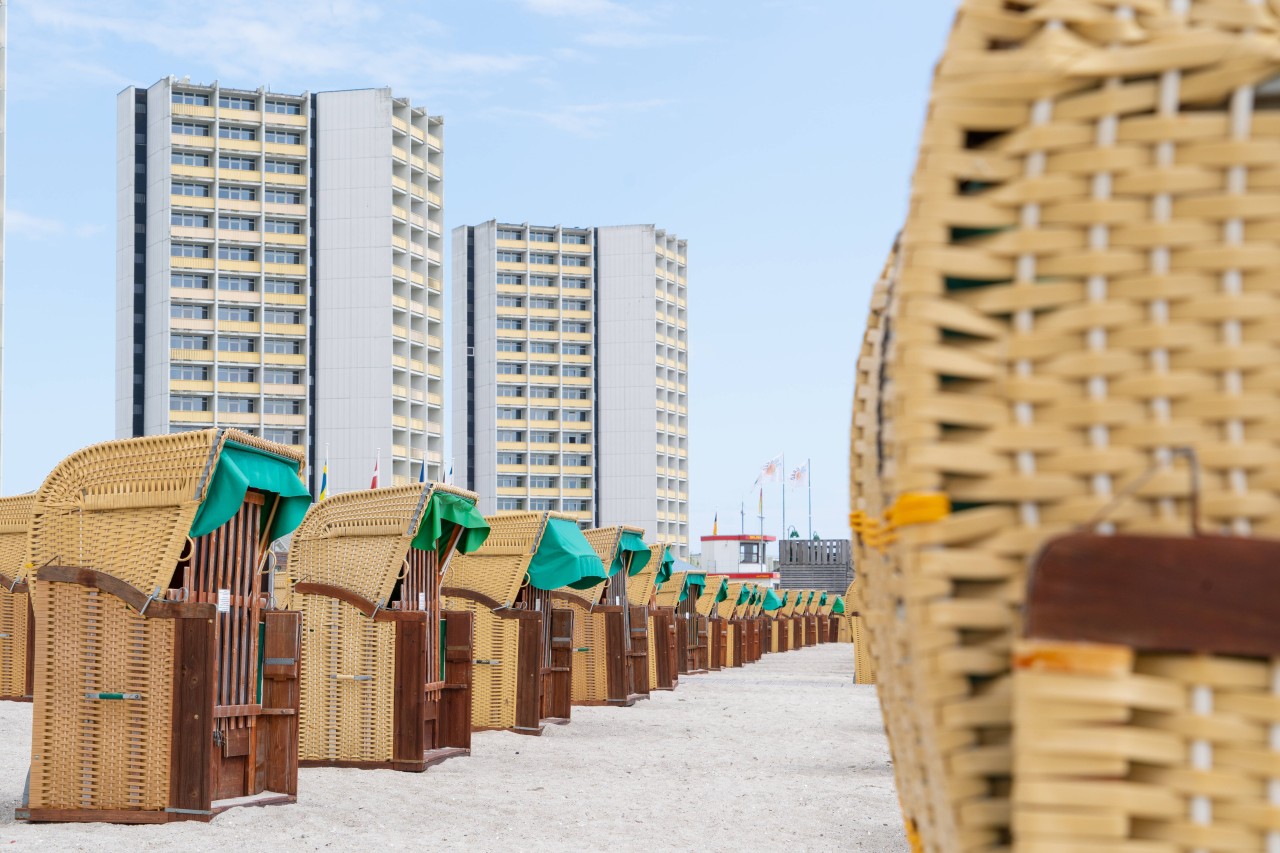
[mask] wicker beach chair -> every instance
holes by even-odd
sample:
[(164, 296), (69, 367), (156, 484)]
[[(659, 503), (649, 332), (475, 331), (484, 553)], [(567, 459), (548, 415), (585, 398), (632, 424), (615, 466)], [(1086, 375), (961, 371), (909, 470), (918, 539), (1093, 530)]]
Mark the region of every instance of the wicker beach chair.
[(664, 558), (667, 562), (666, 571), (670, 571), (671, 558), (665, 546), (648, 545), (649, 557), (638, 571), (628, 571), (626, 578), (626, 596), (630, 620), (632, 693), (647, 697), (656, 686), (657, 674), (652, 606), (656, 583)]
[(27, 702), (32, 700), (32, 677), (34, 646), (34, 623), (27, 583), (28, 570), (26, 560), (30, 520), (35, 499), (34, 494), (0, 498), (0, 699)]
[[(642, 529), (622, 526), (587, 529), (584, 534), (609, 574), (609, 579), (590, 589), (577, 589), (566, 586), (552, 592), (552, 600), (574, 611), (574, 659), (571, 698), (573, 704), (628, 706), (648, 695), (647, 680), (648, 637), (647, 614), (642, 607), (636, 607), (634, 618), (627, 589), (630, 576), (644, 570), (651, 558), (650, 547), (644, 543)], [(644, 667), (640, 680), (645, 690), (637, 691), (637, 677), (633, 670), (637, 664)], [(633, 642), (642, 650), (633, 652)], [(639, 624), (633, 628), (633, 618)]]
[(743, 667), (744, 659), (742, 646), (743, 642), (742, 621), (738, 615), (740, 609), (749, 597), (750, 591), (747, 584), (741, 582), (733, 583), (726, 583), (725, 596), (717, 605), (717, 617), (725, 624), (723, 666), (733, 668)]
[(726, 658), (727, 622), (719, 616), (719, 607), (728, 597), (728, 581), (725, 575), (707, 575), (705, 583), (695, 605), (698, 614), (701, 618), (700, 625), (706, 634), (702, 641), (705, 668), (711, 671), (718, 671), (724, 668)]
[(28, 797), (16, 816), (33, 821), (106, 821), (130, 823), (206, 820), (232, 805), (293, 802), (297, 791), (299, 614), (273, 609), (267, 546), (299, 523), (311, 501), (300, 475), (300, 453), (233, 430), (210, 429), (191, 433), (105, 442), (70, 455), (49, 474), (35, 496), (28, 547), (28, 579), (35, 621), (32, 753)]
[(506, 512), (487, 517), (492, 531), (483, 546), (470, 554), (455, 554), (441, 580), (445, 609), (472, 612), (474, 620), (475, 668), (472, 675), (472, 726), (473, 730), (508, 730), (527, 735), (541, 735), (544, 721), (566, 722), (570, 719), (573, 654), (573, 610), (552, 606), (551, 591), (567, 585), (593, 587), (606, 579), (604, 567), (572, 517), (558, 513), (538, 512)]
[[(1130, 536), (1184, 537), (1172, 553), (1193, 554), (1191, 475), (1176, 463), (1178, 447), (1194, 448), (1204, 469), (1201, 522), (1206, 530), (1242, 538), (1280, 534), (1276, 373), (1279, 351), (1276, 239), (1280, 119), (1274, 94), (1280, 67), (1277, 6), (1236, 0), (1125, 3), (965, 1), (936, 72), (907, 221), (877, 293), (858, 365), (853, 434), (853, 526), (859, 537), (860, 611), (866, 619), (903, 808), (911, 833), (925, 850), (1262, 850), (1276, 842), (1271, 651), (1205, 640), (1157, 647), (1100, 636), (1095, 658), (1014, 652), (1025, 623), (1031, 639), (1057, 643), (1072, 636), (1035, 634), (1035, 600), (1025, 613), (1028, 564), (1047, 542), (1092, 522), (1128, 484), (1144, 480), (1132, 498), (1106, 517), (1098, 565), (1109, 565)], [(1124, 602), (1125, 568), (1094, 580), (1097, 600)], [(1172, 621), (1198, 625), (1211, 596), (1190, 592)], [(1238, 568), (1214, 559), (1215, 589), (1227, 587)], [(1124, 616), (1143, 618), (1146, 601)]]
[(697, 612), (697, 601), (705, 586), (705, 572), (672, 572), (668, 581), (659, 588), (657, 595), (657, 605), (673, 610), (676, 639), (676, 660), (679, 675), (706, 673), (706, 619)]
[(340, 494), (313, 505), (291, 540), (287, 573), (292, 584), (290, 606), (303, 614), (300, 727), (300, 755), (302, 766), (332, 766), (420, 771), (447, 758), (470, 753), (471, 729), (472, 613), (464, 611), (441, 612), (440, 576), (455, 552), (475, 551), (487, 537), (489, 525), (475, 508), (476, 495), (443, 485), (418, 484)]
[[(647, 569), (638, 576), (634, 587), (629, 586), (629, 599), (635, 602), (644, 600), (648, 613), (649, 649), (649, 682), (651, 690), (673, 690), (678, 683), (680, 655), (677, 650), (677, 636), (675, 607), (659, 604), (659, 590), (671, 582), (674, 560), (667, 545), (659, 543), (650, 546), (651, 558)], [(648, 570), (652, 572), (646, 586), (643, 580)]]

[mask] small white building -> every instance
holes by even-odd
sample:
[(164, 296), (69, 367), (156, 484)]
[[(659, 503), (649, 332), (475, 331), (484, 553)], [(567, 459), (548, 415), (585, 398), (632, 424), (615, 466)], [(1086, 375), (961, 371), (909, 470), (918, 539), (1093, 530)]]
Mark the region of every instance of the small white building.
[(714, 535), (701, 537), (702, 548), (700, 561), (702, 571), (711, 574), (727, 575), (730, 582), (752, 582), (776, 588), (780, 579), (779, 572), (771, 571), (766, 555), (767, 545), (776, 541), (776, 537), (753, 534), (738, 535)]

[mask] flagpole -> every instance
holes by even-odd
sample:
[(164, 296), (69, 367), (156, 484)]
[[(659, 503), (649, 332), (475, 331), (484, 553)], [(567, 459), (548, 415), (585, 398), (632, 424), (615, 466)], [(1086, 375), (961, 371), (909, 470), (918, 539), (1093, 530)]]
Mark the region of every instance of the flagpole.
[(763, 506), (763, 481), (760, 487), (758, 508), (760, 513), (759, 519), (760, 523), (760, 558), (762, 570), (766, 573), (768, 568), (767, 559)]
[(808, 521), (809, 539), (813, 540), (812, 513), (812, 486), (811, 459), (806, 459), (805, 473), (808, 490)]
[(740, 535), (745, 536), (745, 501), (740, 499)]
[(785, 452), (781, 455), (782, 463), (780, 473), (782, 526), (782, 533), (779, 539), (779, 558), (781, 558), (781, 553), (782, 543), (786, 538), (787, 534), (786, 517), (786, 471)]

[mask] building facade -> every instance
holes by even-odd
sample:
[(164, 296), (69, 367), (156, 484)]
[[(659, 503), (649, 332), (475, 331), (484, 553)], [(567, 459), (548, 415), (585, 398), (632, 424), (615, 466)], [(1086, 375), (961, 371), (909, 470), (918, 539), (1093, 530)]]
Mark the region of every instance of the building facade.
[(728, 576), (731, 582), (750, 582), (770, 586), (779, 586), (779, 573), (770, 566), (767, 550), (769, 544), (776, 541), (776, 537), (753, 534), (737, 535), (713, 535), (701, 537), (701, 551), (698, 563), (701, 569), (710, 574), (723, 574)]
[(366, 487), (378, 455), (385, 483), (416, 480), (423, 463), (429, 479), (441, 479), (443, 455), (442, 120), (383, 89), (291, 94), (200, 85), (167, 78), (146, 89), (128, 88), (118, 95), (117, 436), (151, 435), (225, 424), (305, 449), (313, 479), (327, 459), (331, 493)]
[(821, 589), (842, 594), (853, 580), (853, 567), (851, 541), (847, 539), (805, 539), (795, 538), (780, 541), (778, 566), (781, 586), (785, 588)]
[(688, 367), (686, 242), (650, 225), (597, 228), (571, 228), (490, 222), (453, 230), (454, 453), (456, 481), (481, 495), (482, 512), (510, 509), (555, 510), (570, 513), (586, 524), (631, 524), (644, 528), (652, 538), (673, 543), (680, 555), (688, 554)]

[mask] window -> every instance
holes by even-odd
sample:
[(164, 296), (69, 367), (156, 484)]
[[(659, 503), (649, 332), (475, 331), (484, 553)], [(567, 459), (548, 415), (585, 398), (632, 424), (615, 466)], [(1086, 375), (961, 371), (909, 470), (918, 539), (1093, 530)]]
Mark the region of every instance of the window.
[(171, 157), (171, 164), (181, 166), (208, 167), (210, 164), (210, 157), (206, 154), (190, 152), (173, 151)]
[(542, 498), (544, 499), (530, 499), (529, 504), (530, 511), (549, 511), (553, 510), (553, 500)]
[(245, 277), (233, 276), (218, 276), (218, 289), (227, 291), (252, 292), (256, 290), (256, 284), (254, 279)]
[(268, 143), (281, 144), (298, 145), (302, 144), (302, 138), (300, 132), (267, 129), (264, 135), (264, 141)]
[(255, 373), (254, 369), (250, 367), (230, 366), (223, 366), (219, 365), (217, 376), (219, 382), (227, 382), (250, 383), (255, 381)]
[(173, 212), (171, 215), (171, 226), (182, 227), (188, 227), (207, 228), (209, 225), (209, 216), (205, 214), (187, 213), (181, 213)]
[(264, 224), (264, 231), (269, 233), (290, 234), (302, 234), (302, 223), (298, 221), (267, 219)]
[(246, 231), (257, 231), (255, 219), (248, 217), (220, 215), (218, 221), (218, 225), (219, 229)]
[(585, 311), (589, 310), (587, 301), (582, 300), (565, 300), (562, 305), (564, 311)]
[(253, 322), (255, 319), (255, 308), (246, 306), (238, 306), (220, 305), (218, 308), (218, 320), (237, 322)]
[(269, 203), (288, 204), (296, 205), (302, 203), (302, 196), (300, 192), (269, 189), (264, 191), (264, 201)]
[(498, 498), (496, 502), (496, 507), (498, 511), (512, 511), (521, 510), (522, 500), (512, 498)]
[(555, 410), (541, 409), (534, 408), (536, 409), (531, 409), (530, 415), (531, 415), (530, 419), (537, 421), (548, 421), (555, 420)]
[(547, 476), (535, 476), (529, 478), (530, 488), (541, 489), (546, 489), (555, 488), (555, 482), (554, 478)]
[(565, 433), (563, 437), (563, 442), (567, 444), (577, 444), (582, 445), (589, 444), (589, 434), (583, 433)]
[(265, 160), (263, 171), (268, 173), (298, 175), (302, 174), (302, 163), (295, 161), (287, 161)]
[(302, 350), (302, 342), (297, 340), (281, 339), (266, 339), (264, 343), (264, 352), (274, 354), (300, 354)]
[(171, 195), (206, 198), (210, 196), (210, 189), (208, 185), (177, 182), (173, 182), (171, 189)]
[(519, 488), (523, 485), (520, 477), (507, 475), (498, 475), (496, 485), (500, 488)]
[(497, 307), (508, 307), (519, 308), (523, 306), (523, 301), (519, 296), (499, 295), (497, 298)]
[(531, 454), (530, 459), (531, 465), (536, 466), (551, 466), (555, 464), (554, 460), (555, 458), (552, 454), (541, 453), (537, 454)]
[(538, 231), (531, 231), (528, 239), (532, 242), (555, 242), (554, 238), (554, 234), (548, 232)]
[(256, 189), (249, 187), (240, 187), (221, 185), (218, 190), (218, 197), (222, 199), (252, 201), (256, 199)]
[(208, 94), (187, 92), (173, 91), (171, 95), (171, 102), (174, 104), (184, 104), (202, 106), (210, 106), (210, 99)]
[(496, 418), (506, 420), (516, 420), (523, 419), (524, 414), (522, 409), (506, 407), (497, 407), (496, 412)]
[(500, 429), (496, 431), (496, 441), (501, 442), (523, 442), (523, 432), (518, 430), (504, 430)]
[(563, 279), (563, 287), (574, 289), (587, 289), (589, 286), (589, 280), (581, 278), (566, 278)]
[(196, 304), (176, 303), (171, 303), (171, 317), (181, 319), (197, 319), (199, 320), (208, 319), (209, 315), (208, 306)]
[(575, 344), (567, 343), (563, 345), (562, 352), (566, 355), (588, 355), (588, 346), (585, 344)]
[(529, 329), (532, 331), (551, 332), (555, 331), (555, 325), (554, 321), (537, 319), (529, 321)]
[(759, 554), (759, 542), (739, 542), (739, 562), (745, 564), (756, 564), (760, 563)]
[(301, 261), (301, 252), (296, 251), (273, 249), (268, 248), (264, 250), (264, 255), (263, 260), (267, 263), (292, 264), (299, 264)]
[(524, 352), (524, 347), (523, 342), (518, 341), (498, 340), (496, 346), (497, 352)]
[(302, 282), (298, 281), (271, 279), (264, 280), (264, 292), (269, 293), (292, 294), (298, 294), (302, 293)]
[(263, 384), (287, 385), (297, 385), (301, 383), (301, 372), (296, 370), (268, 369), (263, 370)]
[(496, 259), (499, 262), (518, 263), (523, 260), (523, 256), (520, 252), (498, 251)]
[(257, 110), (257, 102), (256, 97), (221, 94), (219, 97), (219, 107), (230, 109), (247, 110)]
[(171, 364), (170, 376), (171, 380), (188, 381), (207, 381), (208, 377), (208, 368), (204, 366), (180, 364)]
[(579, 422), (581, 423), (589, 421), (588, 412), (584, 410), (567, 410), (563, 413), (562, 420), (569, 422)]
[(554, 343), (534, 341), (530, 345), (530, 353), (549, 354), (553, 354), (556, 348)]
[(585, 512), (587, 509), (586, 501), (575, 499), (568, 499), (563, 501), (563, 512)]
[(554, 310), (556, 306), (556, 300), (551, 298), (539, 297), (530, 300), (530, 308), (542, 310)]
[(247, 353), (256, 351), (256, 342), (253, 338), (220, 336), (218, 339), (218, 350), (225, 352), (242, 352)]
[(255, 129), (248, 127), (241, 127), (225, 125), (220, 125), (218, 134), (220, 138), (250, 141), (256, 140), (256, 133)]
[(500, 375), (518, 375), (524, 373), (524, 365), (511, 363), (499, 362), (497, 365), (497, 373)]
[(218, 398), (218, 411), (228, 413), (250, 413), (254, 412), (254, 400), (250, 398), (245, 398), (227, 397), (223, 396)]
[(586, 467), (590, 465), (590, 457), (582, 455), (565, 455), (563, 458), (563, 465), (566, 467)]
[(256, 249), (249, 247), (243, 247), (220, 245), (218, 249), (218, 257), (223, 260), (242, 261), (254, 261), (256, 257)]
[(585, 245), (589, 242), (586, 234), (570, 234), (566, 233), (561, 235), (561, 242), (565, 244), (581, 245)]
[(209, 136), (209, 125), (192, 122), (186, 122), (174, 121), (172, 124), (172, 133), (178, 135), (205, 137)]
[(265, 103), (263, 112), (269, 113), (291, 115), (301, 115), (302, 111), (302, 106), (299, 102), (276, 101), (267, 100)]
[(587, 366), (583, 365), (567, 365), (564, 366), (562, 375), (566, 377), (578, 377), (580, 378), (589, 376), (589, 370)]
[(581, 387), (571, 387), (562, 388), (561, 395), (564, 399), (575, 400), (585, 400), (589, 399), (589, 392), (587, 388)]
[(203, 412), (208, 411), (208, 398), (196, 396), (180, 396), (176, 395), (170, 397), (170, 411)]
[(525, 462), (523, 454), (517, 453), (504, 452), (497, 454), (497, 463), (501, 465), (521, 465)]
[(178, 243), (171, 243), (171, 256), (176, 257), (201, 258), (210, 258), (209, 246), (205, 245), (182, 244)]
[(267, 308), (263, 310), (263, 322), (281, 324), (299, 324), (301, 321), (301, 312), (297, 310)]
[(496, 277), (496, 283), (502, 285), (518, 285), (522, 284), (522, 278), (520, 275), (508, 273), (498, 273)]
[(497, 319), (497, 328), (500, 329), (519, 330), (523, 328), (523, 321), (515, 318), (506, 318), (505, 317)]
[(552, 277), (546, 276), (530, 276), (530, 286), (547, 287), (551, 287), (555, 286), (555, 281)]
[(502, 240), (511, 240), (520, 241), (524, 240), (523, 232), (519, 230), (502, 229), (498, 229), (497, 234), (497, 239)]
[(263, 433), (263, 439), (281, 444), (296, 445), (302, 444), (302, 433), (298, 430), (292, 430), (273, 428), (264, 428)]
[(588, 488), (587, 482), (584, 478), (578, 477), (568, 477), (564, 479), (562, 484), (564, 489), (579, 489)]
[(540, 364), (532, 364), (530, 367), (530, 374), (538, 376), (556, 376), (554, 365)]
[(233, 156), (224, 154), (219, 156), (218, 164), (220, 168), (235, 171), (257, 171), (257, 160), (253, 158)]
[(554, 443), (555, 441), (553, 433), (547, 432), (532, 432), (530, 435), (530, 441), (533, 443)]
[(522, 386), (502, 385), (497, 386), (496, 396), (500, 397), (515, 398), (519, 398), (524, 397), (524, 389)]
[(205, 350), (209, 349), (208, 336), (196, 335), (172, 334), (171, 337), (171, 349), (190, 350)]
[(562, 331), (567, 333), (584, 334), (588, 332), (588, 327), (586, 323), (576, 322), (565, 322), (562, 327)]
[(530, 388), (530, 397), (538, 399), (548, 399), (557, 397), (557, 392), (555, 388), (535, 385)]
[(529, 262), (532, 264), (537, 264), (550, 265), (555, 264), (556, 260), (555, 256), (550, 254), (535, 253), (531, 253), (529, 257)]
[(562, 266), (579, 267), (585, 267), (589, 266), (589, 260), (585, 257), (577, 257), (565, 255), (561, 259)]
[(267, 398), (263, 404), (263, 411), (267, 414), (292, 414), (296, 415), (301, 413), (301, 401), (296, 399), (272, 398)]
[(184, 274), (173, 273), (171, 276), (171, 287), (177, 288), (196, 289), (209, 289), (209, 276), (196, 274)]

